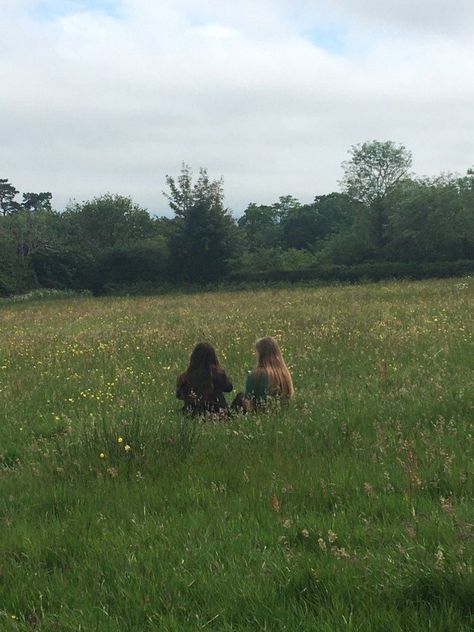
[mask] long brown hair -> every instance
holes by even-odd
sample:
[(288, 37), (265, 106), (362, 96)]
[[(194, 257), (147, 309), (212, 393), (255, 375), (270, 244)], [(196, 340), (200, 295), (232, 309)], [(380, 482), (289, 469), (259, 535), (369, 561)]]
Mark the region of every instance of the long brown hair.
[(210, 395), (213, 390), (213, 378), (212, 380), (213, 369), (220, 369), (220, 364), (215, 349), (209, 342), (199, 342), (194, 348), (191, 354), (188, 369), (178, 377), (178, 383), (182, 383), (186, 382), (191, 388), (195, 395), (201, 398)]
[(257, 369), (256, 367), (257, 377), (260, 372), (265, 372), (268, 378), (268, 389), (270, 395), (278, 395), (282, 397), (291, 397), (294, 393), (294, 388), (291, 375), (285, 363), (277, 342), (274, 338), (268, 336), (260, 339), (256, 342), (257, 360)]

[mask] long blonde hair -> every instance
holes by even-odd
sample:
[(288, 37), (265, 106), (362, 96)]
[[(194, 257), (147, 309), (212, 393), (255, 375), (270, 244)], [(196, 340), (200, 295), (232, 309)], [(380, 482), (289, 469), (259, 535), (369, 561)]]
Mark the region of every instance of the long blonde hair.
[(268, 378), (268, 389), (270, 395), (277, 395), (287, 398), (294, 394), (294, 388), (292, 378), (283, 358), (277, 342), (274, 338), (267, 336), (256, 341), (257, 361), (257, 366), (256, 371), (257, 375), (262, 372), (265, 372)]

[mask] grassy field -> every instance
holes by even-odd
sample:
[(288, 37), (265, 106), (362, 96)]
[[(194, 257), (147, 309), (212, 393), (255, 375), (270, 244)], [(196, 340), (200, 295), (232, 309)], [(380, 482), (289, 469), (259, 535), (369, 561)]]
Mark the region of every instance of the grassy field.
[[(474, 526), (473, 484), (474, 352), (473, 338), (474, 278), (438, 281), (136, 298), (80, 298), (17, 304), (0, 308), (0, 630), (74, 631), (301, 630), (326, 631), (352, 630), (390, 632), (395, 630), (468, 631), (474, 624), (473, 538)], [(264, 334), (279, 338), (298, 390), (289, 410), (234, 418), (226, 422), (183, 421), (174, 394), (175, 375), (184, 369), (194, 343), (204, 338), (214, 343), (237, 389), (242, 390), (246, 373), (253, 365), (255, 339)]]

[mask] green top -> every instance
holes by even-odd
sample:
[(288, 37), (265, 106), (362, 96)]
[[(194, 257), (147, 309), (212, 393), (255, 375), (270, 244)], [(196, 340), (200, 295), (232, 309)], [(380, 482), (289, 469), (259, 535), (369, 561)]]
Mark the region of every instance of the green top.
[(245, 393), (246, 397), (251, 398), (257, 400), (265, 400), (267, 396), (268, 392), (268, 377), (265, 371), (262, 371), (258, 373), (254, 370), (248, 373), (246, 382)]

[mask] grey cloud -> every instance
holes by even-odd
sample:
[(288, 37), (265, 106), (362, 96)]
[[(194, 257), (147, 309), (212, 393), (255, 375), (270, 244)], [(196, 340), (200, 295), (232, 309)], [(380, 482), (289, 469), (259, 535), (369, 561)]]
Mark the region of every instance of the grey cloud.
[(460, 31), (471, 32), (474, 26), (474, 3), (470, 0), (456, 0), (456, 2), (449, 2), (445, 0), (392, 0), (388, 1), (372, 0), (331, 0), (330, 4), (336, 9), (350, 16), (360, 18), (373, 25), (384, 23), (390, 28), (403, 28), (419, 31), (434, 31), (440, 34), (456, 33)]
[[(333, 56), (301, 35), (301, 18), (295, 13), (297, 21), (286, 19), (289, 3), (262, 2), (257, 9), (249, 2), (207, 3), (204, 11), (196, 1), (148, 3), (143, 0), (126, 0), (121, 19), (89, 11), (72, 14), (50, 22), (39, 22), (18, 10), (14, 30), (0, 26), (0, 71), (9, 90), (0, 94), (0, 177), (8, 177), (22, 190), (52, 189), (56, 206), (62, 207), (70, 197), (82, 199), (108, 191), (130, 194), (154, 212), (166, 212), (166, 204), (161, 195), (165, 174), (178, 172), (182, 159), (196, 167), (207, 166), (212, 175), (225, 177), (228, 204), (239, 213), (249, 201), (270, 201), (289, 192), (307, 202), (316, 194), (336, 189), (342, 163), (351, 144), (371, 138), (391, 139), (404, 143), (414, 152), (416, 169), (422, 173), (435, 173), (443, 169), (463, 170), (473, 163), (474, 141), (472, 136), (474, 84), (470, 79), (474, 50), (473, 42), (432, 37), (420, 41), (406, 30), (403, 37), (384, 35), (373, 40), (366, 49)], [(352, 16), (352, 37), (368, 26)], [(336, 0), (318, 3), (333, 12)], [(28, 46), (18, 46), (18, 41), (28, 41)], [(316, 19), (308, 9), (308, 20)]]

